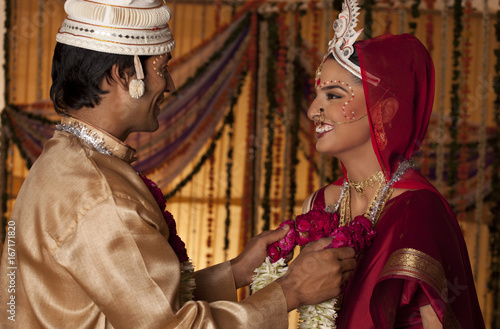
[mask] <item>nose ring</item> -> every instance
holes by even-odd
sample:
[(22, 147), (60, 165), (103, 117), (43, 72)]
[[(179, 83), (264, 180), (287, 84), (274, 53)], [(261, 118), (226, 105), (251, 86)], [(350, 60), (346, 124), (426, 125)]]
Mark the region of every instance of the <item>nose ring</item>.
[(322, 108), (319, 109), (320, 115), (318, 116), (316, 116), (313, 118), (315, 126), (320, 128), (323, 123), (325, 118), (324, 117), (324, 109)]

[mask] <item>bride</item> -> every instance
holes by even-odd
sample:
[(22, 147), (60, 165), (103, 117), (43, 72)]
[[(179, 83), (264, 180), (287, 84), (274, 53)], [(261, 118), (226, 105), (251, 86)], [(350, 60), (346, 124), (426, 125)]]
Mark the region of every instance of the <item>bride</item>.
[[(485, 328), (478, 302), (465, 243), (455, 216), (446, 200), (409, 162), (418, 150), (424, 138), (432, 110), (434, 94), (434, 70), (431, 57), (423, 45), (412, 35), (386, 35), (353, 43), (362, 31), (356, 32), (358, 9), (355, 0), (346, 0), (338, 20), (334, 24), (335, 35), (316, 75), (316, 97), (308, 110), (308, 117), (316, 126), (316, 148), (318, 152), (341, 160), (344, 175), (339, 180), (314, 192), (304, 203), (303, 212), (314, 215), (323, 212), (333, 213), (338, 228), (353, 227), (356, 220), (370, 219), (372, 238), (358, 237), (352, 228), (350, 237), (333, 233), (328, 234), (333, 240), (332, 247), (345, 243), (358, 246), (358, 262), (353, 274), (336, 304), (338, 315), (330, 316), (334, 327), (345, 328)], [(299, 224), (305, 215), (297, 216), (295, 226), (299, 236), (307, 234)], [(300, 311), (312, 313), (309, 318), (317, 317), (318, 307)], [(309, 327), (303, 322), (300, 327)], [(361, 243), (356, 239), (370, 242)]]

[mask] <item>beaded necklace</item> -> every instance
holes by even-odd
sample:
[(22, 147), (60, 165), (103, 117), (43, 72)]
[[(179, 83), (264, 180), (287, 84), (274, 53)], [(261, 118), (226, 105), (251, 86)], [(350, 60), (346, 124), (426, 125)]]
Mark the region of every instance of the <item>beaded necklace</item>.
[[(398, 167), (398, 168), (390, 180), (382, 187), (382, 184), (380, 184), (367, 210), (364, 215), (367, 218), (375, 225), (385, 204), (390, 198), (393, 192), (392, 185), (401, 179), (405, 172), (412, 167), (412, 163), (409, 161), (403, 161)], [(350, 210), (350, 185), (348, 181), (344, 180), (340, 196), (337, 202), (333, 207), (329, 206), (325, 206), (325, 211), (333, 213), (337, 212), (340, 207), (340, 225), (346, 225), (351, 221)]]

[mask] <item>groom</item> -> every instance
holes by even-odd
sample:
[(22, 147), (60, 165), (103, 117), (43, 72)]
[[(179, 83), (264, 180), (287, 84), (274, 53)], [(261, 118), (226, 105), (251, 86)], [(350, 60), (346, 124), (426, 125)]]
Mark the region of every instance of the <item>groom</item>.
[(236, 301), (236, 289), (250, 284), (254, 270), (265, 259), (267, 246), (285, 236), (289, 228), (263, 233), (253, 239), (241, 254), (233, 260), (196, 272), (195, 299), (181, 304), (181, 265), (184, 249), (181, 243), (168, 243), (176, 240), (175, 223), (165, 221), (161, 201), (157, 202), (143, 180), (130, 165), (135, 159), (135, 150), (123, 142), (131, 132), (154, 131), (158, 128), (159, 104), (175, 87), (168, 71), (168, 63), (175, 44), (168, 25), (172, 12), (160, 0), (67, 0), (64, 7), (68, 15), (58, 33), (52, 68), (53, 83), (50, 93), (55, 109), (63, 118), (54, 135), (45, 145), (43, 153), (33, 166), (18, 196), (10, 222), (16, 231), (11, 237), (13, 248), (4, 247), (0, 272), (1, 304), (8, 307), (0, 322), (4, 328), (288, 328), (287, 312), (303, 304), (315, 304), (338, 295), (342, 284), (350, 275), (355, 265), (353, 249), (323, 249), (331, 241), (321, 240), (306, 247), (291, 264), (286, 275), (241, 302)]

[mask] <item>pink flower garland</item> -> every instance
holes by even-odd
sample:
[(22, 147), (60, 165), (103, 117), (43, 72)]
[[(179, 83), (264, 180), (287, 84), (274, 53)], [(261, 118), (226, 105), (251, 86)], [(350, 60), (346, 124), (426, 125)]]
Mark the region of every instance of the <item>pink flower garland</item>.
[(169, 229), (169, 236), (168, 241), (171, 246), (176, 254), (180, 262), (182, 263), (189, 260), (185, 246), (184, 242), (181, 239), (177, 234), (176, 223), (171, 213), (166, 210), (166, 203), (165, 198), (161, 190), (156, 183), (149, 179), (143, 175), (139, 175), (142, 179), (152, 194), (157, 203), (161, 210), (165, 221)]
[(282, 223), (279, 228), (285, 225), (290, 225), (290, 230), (284, 238), (268, 246), (268, 255), (273, 263), (284, 257), (290, 253), (296, 245), (303, 246), (310, 242), (316, 241), (325, 237), (333, 237), (333, 241), (325, 248), (330, 248), (353, 247), (357, 254), (366, 247), (370, 246), (377, 233), (373, 230), (373, 225), (369, 219), (362, 215), (356, 216), (351, 223), (345, 226), (339, 227), (339, 217), (338, 213), (330, 213), (318, 208), (313, 209), (307, 213), (297, 216), (295, 220), (288, 220)]

